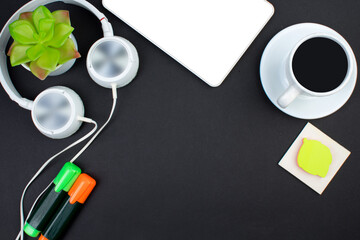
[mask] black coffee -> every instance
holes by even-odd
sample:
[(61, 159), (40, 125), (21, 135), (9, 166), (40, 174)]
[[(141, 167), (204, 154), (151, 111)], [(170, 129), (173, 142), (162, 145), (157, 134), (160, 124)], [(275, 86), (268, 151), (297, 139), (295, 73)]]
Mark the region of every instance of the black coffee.
[(306, 41), (296, 50), (293, 60), (292, 66), (294, 74), (298, 82), (305, 88), (315, 92), (327, 92), (335, 89), (342, 83), (346, 76), (348, 69), (348, 63), (346, 54), (341, 46), (333, 40), (326, 38), (319, 37), (317, 38), (313, 38)]

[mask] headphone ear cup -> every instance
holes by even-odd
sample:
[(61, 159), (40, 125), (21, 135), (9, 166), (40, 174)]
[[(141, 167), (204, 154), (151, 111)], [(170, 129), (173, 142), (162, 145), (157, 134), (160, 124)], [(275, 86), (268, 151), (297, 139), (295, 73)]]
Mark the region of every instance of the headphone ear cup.
[(33, 122), (40, 132), (46, 136), (55, 139), (60, 139), (68, 137), (75, 133), (80, 127), (82, 123), (78, 118), (84, 116), (84, 105), (79, 95), (69, 88), (61, 86), (55, 86), (45, 90), (38, 95), (34, 101), (31, 113)]
[(102, 38), (94, 43), (90, 49), (87, 58), (87, 67), (90, 77), (98, 84), (106, 88), (112, 88), (113, 83), (118, 87), (123, 87), (130, 83), (135, 77), (138, 71), (139, 65), (139, 59), (137, 51), (133, 44), (124, 38), (116, 36)]

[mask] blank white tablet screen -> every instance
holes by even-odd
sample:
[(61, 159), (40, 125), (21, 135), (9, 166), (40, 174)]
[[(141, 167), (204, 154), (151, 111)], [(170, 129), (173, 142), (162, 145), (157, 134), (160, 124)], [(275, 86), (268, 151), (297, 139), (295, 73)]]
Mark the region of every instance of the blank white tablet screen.
[(273, 6), (265, 0), (103, 0), (103, 5), (110, 11), (183, 65), (200, 78), (211, 86), (215, 87), (220, 85), (273, 14), (274, 10)]

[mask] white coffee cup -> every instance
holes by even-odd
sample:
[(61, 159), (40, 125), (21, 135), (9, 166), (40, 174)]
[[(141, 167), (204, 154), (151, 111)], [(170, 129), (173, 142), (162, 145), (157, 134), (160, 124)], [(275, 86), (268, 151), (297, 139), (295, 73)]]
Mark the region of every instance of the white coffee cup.
[[(334, 94), (342, 90), (349, 82), (352, 74), (354, 70), (354, 66), (356, 65), (355, 60), (350, 56), (354, 55), (350, 46), (347, 42), (341, 35), (336, 33), (332, 34), (324, 33), (316, 33), (306, 36), (299, 41), (290, 52), (285, 61), (285, 79), (289, 85), (286, 91), (278, 98), (277, 102), (281, 108), (285, 108), (289, 106), (295, 99), (301, 95), (311, 97), (320, 97), (329, 96)], [(327, 38), (334, 41), (342, 47), (347, 57), (348, 65), (347, 73), (344, 79), (340, 85), (336, 88), (330, 91), (326, 92), (315, 92), (308, 89), (301, 85), (297, 80), (293, 71), (292, 65), (294, 56), (298, 48), (304, 43), (309, 40), (314, 38)]]

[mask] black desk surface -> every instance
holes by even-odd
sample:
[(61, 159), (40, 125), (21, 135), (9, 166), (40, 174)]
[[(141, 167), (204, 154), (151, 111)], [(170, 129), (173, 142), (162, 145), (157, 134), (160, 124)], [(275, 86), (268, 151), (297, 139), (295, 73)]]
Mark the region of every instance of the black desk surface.
[[(119, 90), (118, 108), (110, 125), (81, 157), (77, 163), (83, 170), (96, 178), (98, 185), (85, 207), (63, 239), (122, 239), (126, 240), (195, 239), (327, 239), (360, 239), (360, 156), (359, 139), (360, 97), (358, 85), (350, 101), (341, 109), (330, 117), (310, 122), (353, 152), (321, 197), (276, 164), (281, 158), (307, 121), (290, 117), (277, 110), (266, 97), (261, 86), (258, 72), (261, 55), (268, 41), (280, 30), (295, 23), (312, 22), (324, 24), (338, 31), (348, 40), (356, 55), (360, 55), (360, 0), (341, 1), (337, 0), (271, 0), (277, 12), (222, 85), (212, 89), (171, 58), (103, 8), (100, 0), (90, 0), (93, 4), (106, 14), (113, 25), (115, 33), (128, 39), (136, 46), (142, 63), (137, 78), (128, 86)], [(32, 123), (29, 112), (16, 106), (1, 88), (0, 95), (0, 148), (1, 156), (0, 167), (1, 239), (14, 239), (19, 229), (19, 201), (21, 193), (26, 183), (45, 160), (90, 130), (91, 126), (85, 125), (74, 136), (64, 140), (50, 140), (39, 133)], [(54, 85), (64, 85), (72, 88), (81, 96), (88, 116), (102, 124), (108, 116), (111, 106), (111, 91), (98, 86), (89, 78), (85, 66), (87, 52), (93, 42), (101, 37), (101, 28), (96, 19), (87, 11), (77, 7), (61, 4), (49, 5), (52, 10), (65, 8), (70, 10), (76, 36), (83, 56), (67, 74), (41, 82), (21, 68), (10, 69), (10, 73), (16, 86), (25, 97), (33, 98), (42, 90)], [(77, 147), (58, 158), (32, 187), (26, 201), (27, 210), (36, 195), (52, 180), (63, 164), (80, 148)], [(1, 25), (5, 24), (6, 20), (27, 0), (1, 1)]]

